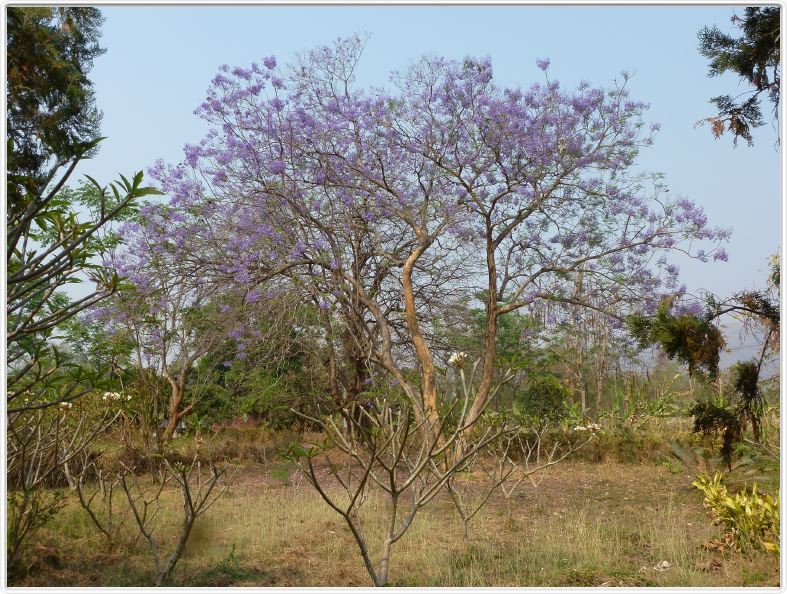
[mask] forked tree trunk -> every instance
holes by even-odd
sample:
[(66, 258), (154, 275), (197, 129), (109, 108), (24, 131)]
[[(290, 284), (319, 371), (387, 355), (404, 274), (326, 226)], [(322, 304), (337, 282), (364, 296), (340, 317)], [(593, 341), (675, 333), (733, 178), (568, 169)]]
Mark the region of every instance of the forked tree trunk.
[(167, 442), (172, 440), (179, 421), (191, 411), (192, 407), (191, 405), (182, 409), (181, 408), (185, 395), (185, 380), (181, 378), (175, 379), (170, 379), (171, 392), (168, 409), (168, 418), (167, 423), (162, 433), (162, 441)]

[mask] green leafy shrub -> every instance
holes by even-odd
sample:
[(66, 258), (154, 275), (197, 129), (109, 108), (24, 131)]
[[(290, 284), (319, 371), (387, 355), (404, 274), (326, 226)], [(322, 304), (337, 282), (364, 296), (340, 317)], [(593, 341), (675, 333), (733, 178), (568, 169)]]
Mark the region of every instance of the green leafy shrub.
[(549, 375), (536, 378), (526, 389), (516, 395), (513, 405), (513, 414), (524, 427), (542, 427), (552, 422), (556, 422), (565, 418), (569, 413), (566, 403), (570, 396), (568, 389), (562, 385), (556, 377)]
[(773, 498), (766, 494), (757, 493), (757, 485), (753, 483), (750, 494), (745, 491), (730, 495), (722, 481), (722, 474), (718, 472), (711, 478), (705, 474), (699, 475), (692, 484), (704, 494), (704, 505), (711, 510), (714, 516), (713, 523), (724, 526), (728, 540), (740, 550), (757, 549), (762, 548), (779, 556), (780, 550), (779, 540), (780, 526), (779, 497)]

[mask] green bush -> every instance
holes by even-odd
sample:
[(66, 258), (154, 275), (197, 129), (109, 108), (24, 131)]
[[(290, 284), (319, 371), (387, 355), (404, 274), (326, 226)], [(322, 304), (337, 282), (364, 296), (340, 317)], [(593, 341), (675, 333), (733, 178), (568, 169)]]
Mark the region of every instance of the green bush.
[(542, 427), (550, 423), (560, 421), (568, 415), (568, 408), (566, 404), (570, 396), (568, 389), (564, 387), (556, 377), (549, 375), (537, 377), (524, 391), (517, 393), (512, 407), (515, 418), (525, 427)]

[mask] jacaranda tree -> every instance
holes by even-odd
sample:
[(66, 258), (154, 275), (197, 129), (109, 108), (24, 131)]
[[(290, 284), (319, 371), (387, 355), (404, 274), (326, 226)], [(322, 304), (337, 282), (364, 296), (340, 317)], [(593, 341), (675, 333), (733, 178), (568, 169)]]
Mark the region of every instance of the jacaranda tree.
[[(360, 491), (377, 464), (386, 465), (376, 447), (404, 440), (398, 455), (409, 451), (416, 426), (426, 455), (411, 471), (433, 471), (438, 478), (413, 497), (406, 525), (396, 528), (400, 485), (390, 484), (392, 519), (378, 570), (363, 556), (376, 584), (386, 583), (390, 547), (468, 452), (477, 452), (486, 437), (472, 443), (472, 434), (499, 384), (495, 379), (497, 333), (502, 317), (545, 300), (616, 312), (654, 308), (665, 294), (677, 291), (677, 270), (664, 256), (674, 249), (703, 260), (727, 257), (720, 245), (730, 232), (709, 227), (704, 212), (688, 199), (670, 197), (658, 176), (636, 172), (636, 158), (657, 128), (642, 121), (646, 105), (630, 99), (624, 83), (605, 90), (584, 83), (569, 91), (548, 78), (525, 89), (497, 87), (489, 59), (424, 58), (392, 76), (388, 89), (361, 89), (353, 77), (361, 55), (361, 40), (353, 38), (315, 49), (288, 67), (280, 67), (272, 56), (247, 68), (222, 66), (197, 112), (212, 128), (199, 144), (186, 146), (184, 163), (175, 167), (158, 164), (152, 172), (178, 209), (201, 214), (201, 224), (171, 223), (170, 235), (188, 234), (178, 256), (188, 267), (198, 263), (203, 278), (242, 290), (266, 292), (273, 281), (317, 305), (332, 391), (346, 402), (358, 397), (371, 422), (389, 424), (399, 417), (408, 423), (403, 429), (393, 426), (367, 435), (367, 455), (347, 441), (347, 450), (367, 464)], [(485, 311), (484, 354), (474, 386), (466, 391), (459, 428), (452, 425), (437, 380), (447, 352), (432, 339), (441, 311), (462, 300), (478, 304)], [(397, 388), (410, 412), (388, 413), (390, 403), (376, 407), (369, 385)], [(432, 454), (447, 451), (447, 435), (458, 435), (450, 456), (438, 461)], [(344, 514), (354, 534), (354, 495)], [(420, 478), (411, 473), (403, 485), (415, 485)], [(549, 60), (538, 60), (538, 67), (548, 74)], [(580, 274), (588, 291), (575, 291)], [(381, 435), (399, 436), (386, 443), (379, 443)]]
[(92, 310), (89, 315), (112, 333), (120, 333), (134, 344), (134, 358), (139, 374), (152, 373), (165, 379), (170, 389), (166, 410), (156, 415), (155, 423), (163, 423), (161, 437), (164, 442), (171, 440), (178, 424), (194, 407), (186, 402), (186, 385), (195, 363), (226, 338), (225, 325), (216, 323), (221, 313), (216, 310), (214, 298), (220, 291), (220, 286), (201, 274), (196, 267), (180, 257), (180, 249), (188, 239), (183, 227), (199, 223), (199, 216), (157, 204), (148, 204), (141, 208), (140, 215), (120, 228), (126, 246), (120, 253), (113, 251), (107, 262), (126, 281), (121, 291), (100, 307)]
[[(657, 178), (632, 171), (639, 148), (651, 143), (651, 131), (641, 119), (646, 105), (630, 100), (625, 85), (606, 90), (585, 84), (566, 92), (553, 80), (524, 89), (499, 89), (493, 82), (490, 60), (425, 58), (392, 77), (391, 91), (355, 89), (353, 73), (360, 58), (360, 40), (352, 39), (317, 49), (289, 68), (280, 68), (272, 57), (247, 69), (222, 67), (198, 112), (214, 128), (200, 144), (186, 147), (186, 163), (176, 168), (158, 167), (152, 174), (171, 186), (172, 177), (183, 180), (172, 193), (173, 204), (210, 211), (210, 223), (194, 231), (189, 243), (206, 248), (199, 256), (210, 270), (224, 273), (227, 282), (251, 285), (284, 274), (320, 304), (327, 318), (351, 334), (356, 350), (399, 383), (417, 410), (438, 425), (434, 354), (428, 341), (430, 308), (438, 307), (443, 292), (482, 294), (487, 316), (484, 364), (469, 420), (472, 424), (487, 404), (493, 376), (495, 340), (499, 317), (542, 299), (571, 302), (580, 299), (599, 307), (598, 294), (621, 308), (620, 294), (654, 308), (664, 288), (674, 284), (678, 269), (659, 256), (670, 250), (688, 251), (701, 240), (715, 241), (716, 248), (690, 252), (701, 260), (726, 258), (718, 243), (729, 231), (710, 228), (701, 209), (685, 198), (671, 199)], [(572, 278), (581, 273), (595, 295), (576, 298)], [(414, 362), (420, 372), (414, 383), (401, 370)], [(547, 72), (547, 59), (538, 63)]]

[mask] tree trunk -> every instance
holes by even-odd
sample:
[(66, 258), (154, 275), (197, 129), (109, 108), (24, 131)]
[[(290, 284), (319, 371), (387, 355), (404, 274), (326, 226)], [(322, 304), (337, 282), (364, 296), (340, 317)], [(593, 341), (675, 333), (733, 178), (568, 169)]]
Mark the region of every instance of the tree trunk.
[(75, 491), (77, 488), (77, 483), (70, 471), (68, 461), (63, 464), (64, 473), (70, 489)]
[(466, 421), (469, 429), (473, 425), (483, 412), (487, 404), (492, 388), (494, 377), (496, 358), (496, 342), (498, 311), (497, 300), (497, 275), (491, 229), (491, 222), (487, 219), (487, 237), (486, 254), (488, 279), (487, 277), (486, 324), (484, 342), (484, 358), (482, 372), (477, 392)]
[(162, 442), (168, 442), (172, 440), (178, 423), (185, 414), (190, 411), (191, 407), (183, 410), (180, 409), (182, 403), (185, 395), (185, 382), (181, 379), (176, 380), (170, 380), (171, 388), (171, 393), (168, 410), (168, 418), (167, 423), (162, 433)]
[(596, 415), (597, 419), (601, 414), (602, 402), (602, 398), (604, 385), (604, 381), (605, 377), (600, 372), (597, 376), (596, 401)]
[(419, 365), (421, 378), (421, 392), (424, 417), (428, 420), (429, 430), (433, 436), (438, 436), (440, 429), (440, 421), (437, 411), (437, 393), (434, 363), (429, 349), (417, 319), (415, 300), (412, 282), (412, 274), (414, 265), (426, 249), (427, 245), (421, 244), (404, 262), (402, 280), (405, 311), (404, 315)]

